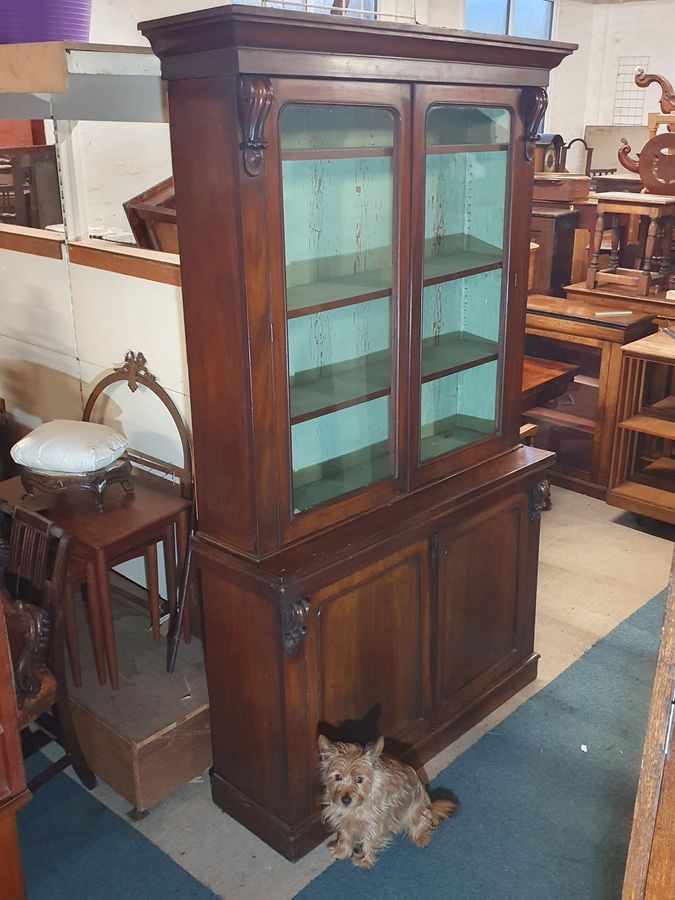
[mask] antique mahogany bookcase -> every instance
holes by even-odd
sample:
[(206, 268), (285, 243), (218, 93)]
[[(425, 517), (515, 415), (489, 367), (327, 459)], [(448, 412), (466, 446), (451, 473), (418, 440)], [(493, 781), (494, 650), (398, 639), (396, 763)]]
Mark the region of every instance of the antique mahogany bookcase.
[(194, 437), (199, 528), (194, 547), (201, 578), (214, 759), (211, 788), (216, 802), (286, 856), (295, 860), (322, 839), (316, 773), (318, 733), (367, 740), (380, 733), (407, 759), (419, 765), (536, 676), (533, 646), (540, 486), (552, 454), (521, 446), (518, 438), (534, 142), (545, 104), (548, 75), (573, 46), (234, 5), (142, 24), (167, 78)]

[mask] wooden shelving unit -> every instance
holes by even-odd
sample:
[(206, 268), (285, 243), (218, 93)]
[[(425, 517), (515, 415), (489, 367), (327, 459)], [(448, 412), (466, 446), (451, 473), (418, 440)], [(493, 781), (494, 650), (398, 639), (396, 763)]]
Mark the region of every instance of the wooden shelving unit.
[(675, 340), (666, 333), (660, 332), (627, 345), (622, 350), (618, 413), (607, 503), (636, 513), (675, 525)]

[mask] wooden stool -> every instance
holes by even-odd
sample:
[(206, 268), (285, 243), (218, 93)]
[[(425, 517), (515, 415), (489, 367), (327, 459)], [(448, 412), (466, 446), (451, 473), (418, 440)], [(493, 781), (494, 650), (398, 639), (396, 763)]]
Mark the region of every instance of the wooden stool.
[[(609, 192), (597, 195), (598, 209), (590, 256), (586, 285), (590, 289), (606, 284), (619, 284), (644, 296), (648, 295), (653, 286), (661, 284), (664, 290), (669, 287), (672, 233), (675, 214), (675, 196), (651, 194), (635, 194), (627, 192)], [(639, 216), (640, 220), (639, 243), (641, 256), (636, 269), (623, 268), (619, 266), (622, 243), (621, 215)], [(612, 242), (609, 267), (599, 272), (599, 258), (603, 233), (608, 224), (612, 233)]]

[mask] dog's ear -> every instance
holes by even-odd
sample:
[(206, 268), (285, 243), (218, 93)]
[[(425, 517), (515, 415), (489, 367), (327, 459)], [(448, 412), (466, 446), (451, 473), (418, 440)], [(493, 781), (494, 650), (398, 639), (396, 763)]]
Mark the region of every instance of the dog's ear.
[(319, 735), (318, 742), (319, 753), (322, 761), (332, 756), (336, 753), (337, 749), (336, 745), (323, 735)]
[(384, 746), (384, 737), (380, 736), (374, 743), (369, 743), (365, 748), (367, 755), (373, 759), (379, 758), (381, 756)]

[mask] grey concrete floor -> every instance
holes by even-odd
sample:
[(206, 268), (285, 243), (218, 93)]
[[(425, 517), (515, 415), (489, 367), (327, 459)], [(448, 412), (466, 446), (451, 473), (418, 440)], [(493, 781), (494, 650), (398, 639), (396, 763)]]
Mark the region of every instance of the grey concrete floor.
[[(430, 779), (489, 730), (587, 651), (592, 645), (667, 585), (673, 545), (665, 534), (647, 533), (636, 528), (631, 517), (595, 499), (553, 488), (554, 509), (542, 515), (536, 646), (541, 656), (538, 679), (428, 763), (425, 770)], [(226, 900), (288, 900), (331, 863), (325, 845), (321, 845), (296, 864), (289, 863), (220, 810), (211, 801), (206, 774), (154, 808), (146, 818), (132, 824), (194, 876)], [(99, 800), (124, 817), (129, 805), (103, 784), (94, 791)]]

